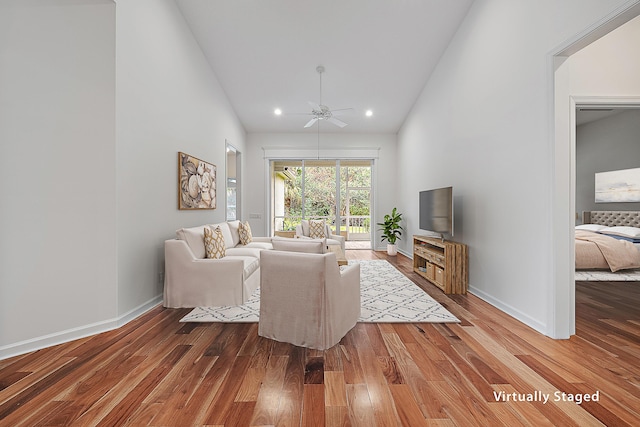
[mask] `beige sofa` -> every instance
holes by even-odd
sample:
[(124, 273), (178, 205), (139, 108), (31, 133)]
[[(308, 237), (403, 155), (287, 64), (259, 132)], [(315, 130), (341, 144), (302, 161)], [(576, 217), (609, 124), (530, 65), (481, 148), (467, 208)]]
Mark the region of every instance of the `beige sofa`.
[(322, 254), (327, 252), (327, 243), (326, 239), (299, 239), (279, 237), (272, 237), (272, 245), (273, 249), (279, 251), (294, 252), (313, 253)]
[(261, 267), (260, 310), (258, 334), (264, 337), (305, 347), (323, 350), (333, 347), (355, 326), (360, 315), (360, 265), (356, 264), (340, 269), (334, 253), (305, 253), (274, 250), (261, 252)]
[(219, 225), (224, 236), (226, 256), (220, 259), (209, 259), (205, 258), (204, 229), (205, 225), (177, 230), (175, 239), (165, 241), (165, 255), (164, 306), (172, 308), (183, 308), (187, 307), (240, 305), (246, 302), (252, 293), (260, 285), (260, 251), (267, 249), (272, 249), (271, 238), (265, 237), (253, 237), (252, 242), (246, 245), (241, 245), (238, 229), (239, 221), (210, 224), (214, 228)]

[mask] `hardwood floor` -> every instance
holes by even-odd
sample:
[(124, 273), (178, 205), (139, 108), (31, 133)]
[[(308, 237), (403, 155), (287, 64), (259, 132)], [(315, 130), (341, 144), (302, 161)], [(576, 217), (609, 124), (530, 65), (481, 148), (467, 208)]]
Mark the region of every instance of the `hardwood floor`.
[[(184, 324), (177, 321), (190, 310), (157, 308), (119, 329), (0, 362), (0, 426), (262, 426), (266, 425), (297, 426), (545, 426), (638, 425), (640, 421), (640, 297), (639, 284), (599, 283), (577, 283), (577, 335), (566, 341), (548, 339), (472, 295), (448, 297), (413, 273), (411, 261), (403, 256), (388, 258), (384, 253), (368, 251), (347, 251), (347, 258), (388, 259), (460, 319), (461, 324), (358, 324), (337, 346), (325, 352), (301, 348), (257, 337), (257, 324)], [(554, 401), (559, 396), (597, 395), (599, 401)], [(545, 393), (550, 395), (547, 402), (540, 401)], [(528, 396), (536, 401), (517, 401)]]

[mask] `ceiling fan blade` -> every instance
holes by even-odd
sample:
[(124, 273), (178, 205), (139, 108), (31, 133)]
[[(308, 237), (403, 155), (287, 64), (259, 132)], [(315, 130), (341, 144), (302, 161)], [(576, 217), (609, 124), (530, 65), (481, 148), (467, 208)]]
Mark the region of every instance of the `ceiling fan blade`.
[(308, 101), (308, 104), (311, 106), (312, 110), (320, 111), (321, 109), (320, 105), (319, 104), (312, 101)]
[(331, 110), (332, 115), (337, 116), (345, 115), (354, 111), (354, 108), (346, 108), (342, 109), (339, 109)]
[(314, 118), (310, 120), (304, 127), (304, 128), (308, 128), (312, 126), (317, 120), (318, 122), (318, 118)]
[(347, 124), (347, 123), (341, 121), (333, 117), (330, 117), (327, 121), (333, 124), (342, 128), (348, 125)]

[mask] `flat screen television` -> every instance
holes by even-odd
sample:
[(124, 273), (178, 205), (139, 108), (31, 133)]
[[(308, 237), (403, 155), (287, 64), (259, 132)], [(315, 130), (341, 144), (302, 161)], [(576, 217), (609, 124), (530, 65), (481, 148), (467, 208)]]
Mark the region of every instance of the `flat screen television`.
[(419, 192), (419, 228), (423, 230), (435, 233), (446, 234), (453, 236), (454, 231), (453, 210), (453, 187), (445, 187), (436, 189), (423, 191)]

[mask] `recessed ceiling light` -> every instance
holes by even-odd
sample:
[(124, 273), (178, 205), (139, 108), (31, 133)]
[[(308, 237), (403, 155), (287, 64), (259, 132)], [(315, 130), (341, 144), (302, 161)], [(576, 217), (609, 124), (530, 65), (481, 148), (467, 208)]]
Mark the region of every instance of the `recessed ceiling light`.
[(280, 115), (282, 114), (282, 110), (280, 108), (276, 108), (274, 111), (275, 116), (276, 115)]
[(372, 110), (367, 110), (365, 114), (367, 117), (371, 117), (373, 114)]

